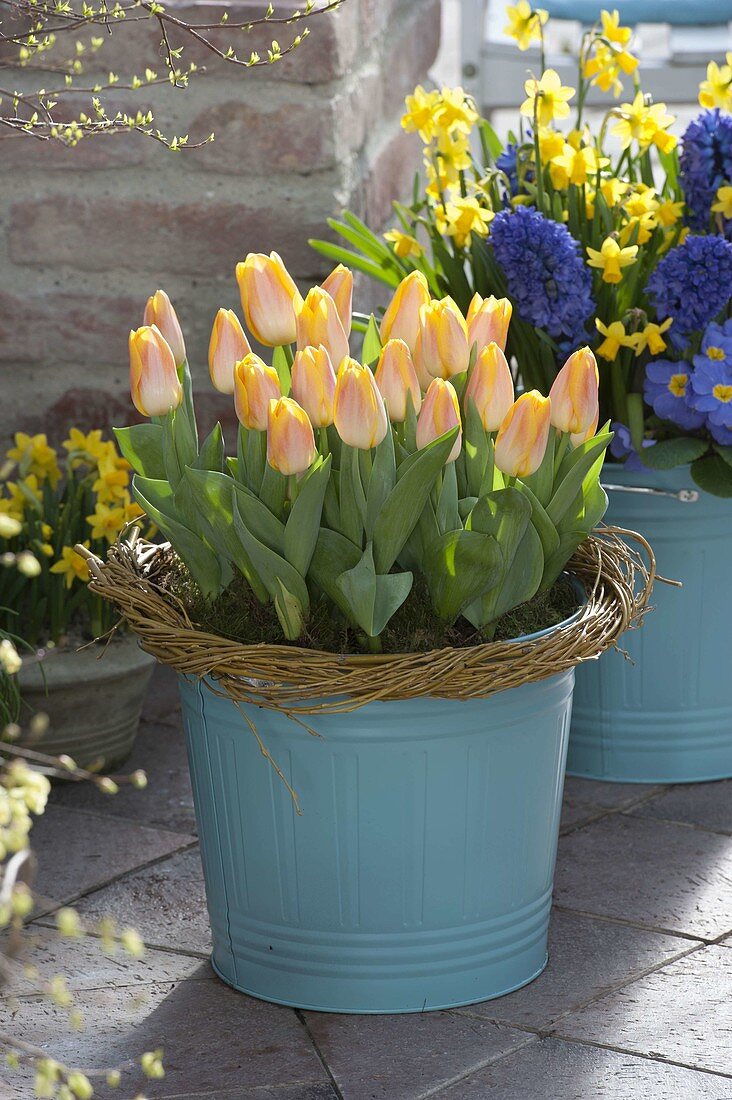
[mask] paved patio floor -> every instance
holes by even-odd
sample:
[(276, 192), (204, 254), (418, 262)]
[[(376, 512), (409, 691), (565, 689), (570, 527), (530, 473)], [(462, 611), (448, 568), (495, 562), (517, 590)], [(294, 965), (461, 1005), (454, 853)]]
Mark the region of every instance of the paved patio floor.
[[(209, 935), (184, 745), (172, 676), (159, 670), (131, 766), (147, 769), (150, 787), (105, 798), (92, 789), (68, 785), (54, 789), (49, 810), (34, 830), (41, 891), (49, 900), (33, 925), (37, 937), (36, 960), (45, 973), (66, 972), (87, 1023), (81, 1034), (70, 1031), (62, 1013), (20, 990), (2, 1025), (66, 1061), (94, 1068), (162, 1045), (165, 1051), (166, 1078), (140, 1087), (148, 1098), (247, 1100), (483, 1100), (703, 1100), (732, 1100), (732, 782), (684, 787), (643, 787), (567, 781), (548, 969), (530, 987), (498, 1000), (460, 1010), (395, 1017), (333, 1016), (274, 1007), (234, 992), (214, 976), (208, 963)], [(53, 932), (53, 908), (72, 901), (90, 923), (105, 914), (137, 927), (150, 947), (141, 961), (105, 957), (96, 939), (60, 942)], [(32, 1097), (32, 1085), (21, 1074), (5, 1096)], [(99, 1095), (133, 1096), (136, 1088), (129, 1086)]]

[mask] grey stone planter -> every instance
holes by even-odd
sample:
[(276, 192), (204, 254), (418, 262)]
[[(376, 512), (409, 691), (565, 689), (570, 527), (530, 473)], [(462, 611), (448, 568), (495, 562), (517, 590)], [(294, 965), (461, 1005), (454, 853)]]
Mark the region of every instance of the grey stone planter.
[(143, 702), (155, 662), (154, 658), (142, 650), (134, 637), (128, 636), (109, 644), (104, 654), (102, 646), (91, 646), (82, 650), (66, 649), (50, 650), (43, 659), (24, 659), (19, 678), (22, 699), (21, 724), (26, 728), (33, 713), (45, 713), (49, 719), (49, 728), (43, 736), (20, 742), (30, 748), (52, 755), (69, 754), (80, 767), (107, 771), (124, 761), (131, 751), (138, 727)]

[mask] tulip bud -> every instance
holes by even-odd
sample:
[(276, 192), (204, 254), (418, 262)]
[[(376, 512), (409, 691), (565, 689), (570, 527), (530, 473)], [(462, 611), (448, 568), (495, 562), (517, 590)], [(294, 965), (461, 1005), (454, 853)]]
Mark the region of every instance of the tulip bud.
[(314, 427), (324, 427), (333, 423), (333, 404), (336, 385), (336, 377), (326, 348), (322, 345), (318, 348), (308, 346), (295, 354), (291, 375), (292, 396), (307, 413)]
[(594, 419), (586, 431), (572, 434), (570, 436), (570, 440), (573, 447), (578, 447), (596, 434), (599, 421), (599, 408), (595, 415)]
[(269, 255), (251, 253), (236, 268), (236, 275), (240, 290), (242, 305), (247, 326), (257, 340), (266, 346), (280, 346), (294, 342), (296, 338), (296, 316), (302, 305), (302, 297), (278, 254), (274, 251)]
[(234, 397), (236, 414), (241, 424), (247, 428), (262, 431), (267, 429), (269, 401), (278, 399), (281, 395), (279, 379), (276, 371), (255, 354), (251, 353), (236, 365), (234, 373)]
[(505, 351), (508, 329), (512, 314), (512, 304), (507, 298), (497, 299), (492, 295), (484, 299), (477, 292), (471, 301), (467, 315), (470, 348), (475, 343), (479, 351), (490, 343), (496, 343), (501, 351)]
[(312, 425), (305, 411), (292, 398), (280, 397), (269, 402), (267, 418), (267, 460), (270, 465), (284, 475), (302, 474), (309, 469), (317, 454)]
[(234, 371), (237, 364), (251, 353), (251, 348), (237, 316), (233, 310), (220, 308), (215, 318), (210, 338), (208, 358), (210, 375), (214, 388), (225, 394), (234, 394)]
[(470, 349), (467, 324), (453, 300), (447, 297), (439, 301), (432, 301), (421, 308), (419, 316), (419, 329), (414, 354), (415, 367), (421, 383), (425, 387), (433, 377), (445, 379), (466, 371), (469, 365)]
[(186, 352), (183, 334), (176, 312), (168, 296), (164, 291), (159, 289), (147, 301), (144, 312), (143, 321), (144, 326), (156, 326), (168, 344), (173, 354), (176, 366), (180, 366), (186, 359)]
[[(416, 436), (417, 447), (421, 449), (456, 426), (461, 427), (461, 421), (458, 397), (452, 383), (436, 377), (430, 384), (425, 396), (417, 423)], [(460, 429), (453, 447), (446, 461), (450, 463), (454, 462), (460, 453), (462, 441), (462, 433)]]
[(538, 469), (545, 454), (550, 424), (551, 400), (532, 390), (521, 395), (508, 411), (499, 429), (495, 445), (495, 464), (505, 474), (511, 477), (527, 477)]
[(411, 394), (412, 402), (415, 412), (419, 412), (421, 405), (421, 390), (408, 346), (402, 339), (390, 339), (384, 346), (380, 355), (375, 374), (376, 383), (386, 403), (389, 418), (392, 422), (401, 423), (407, 418), (407, 394)]
[(361, 365), (348, 356), (343, 361), (338, 372), (334, 401), (334, 423), (339, 436), (347, 445), (366, 450), (378, 445), (384, 438), (388, 429), (388, 422), (383, 400), (371, 370)]
[(299, 351), (308, 346), (318, 347), (322, 345), (326, 348), (332, 363), (338, 366), (349, 354), (349, 344), (335, 302), (328, 292), (320, 287), (313, 287), (308, 293), (297, 316), (297, 346)]
[(130, 332), (129, 341), (131, 397), (136, 408), (143, 416), (161, 416), (178, 407), (182, 401), (183, 393), (172, 351), (157, 327), (153, 324)]
[(598, 416), (598, 396), (599, 374), (595, 357), (589, 347), (583, 347), (570, 356), (558, 374), (550, 390), (551, 406), (551, 424), (560, 431), (575, 434), (585, 433)]
[(347, 337), (351, 334), (352, 315), (353, 274), (344, 264), (339, 264), (327, 277), (321, 285), (323, 290), (327, 291), (334, 300), (342, 326)]
[(465, 392), (465, 408), (468, 409), (468, 402), (471, 398), (475, 404), (485, 430), (491, 432), (498, 429), (514, 401), (514, 389), (512, 376), (503, 350), (494, 342), (489, 344), (480, 351), (472, 370)]
[(403, 339), (412, 353), (414, 353), (419, 327), (420, 308), (430, 302), (430, 294), (426, 277), (420, 272), (414, 271), (403, 279), (397, 288), (383, 316), (380, 327), (380, 335), (382, 344), (393, 338)]

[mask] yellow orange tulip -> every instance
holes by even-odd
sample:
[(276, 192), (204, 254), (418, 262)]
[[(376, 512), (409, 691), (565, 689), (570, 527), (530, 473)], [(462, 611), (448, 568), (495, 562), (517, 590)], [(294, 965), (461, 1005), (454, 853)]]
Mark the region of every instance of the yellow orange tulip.
[(186, 359), (186, 352), (183, 334), (176, 312), (167, 294), (159, 288), (147, 301), (144, 312), (143, 325), (148, 326), (155, 325), (161, 333), (171, 349), (177, 366), (181, 365)]
[(262, 431), (266, 430), (269, 405), (270, 400), (275, 400), (282, 396), (277, 372), (254, 353), (250, 353), (236, 365), (234, 373), (234, 398), (236, 414), (241, 424), (247, 428)]
[(584, 432), (572, 433), (570, 436), (571, 443), (573, 447), (578, 447), (596, 434), (599, 421), (599, 408), (592, 422)]
[[(461, 427), (461, 420), (458, 396), (451, 382), (435, 377), (428, 387), (418, 419), (416, 434), (417, 447), (421, 449), (456, 426)], [(461, 429), (447, 459), (447, 463), (454, 462), (460, 453), (462, 438)]]
[(336, 384), (336, 376), (326, 348), (322, 345), (319, 347), (306, 347), (295, 354), (291, 375), (292, 396), (307, 413), (314, 427), (324, 427), (333, 423), (333, 407)]
[(465, 408), (468, 409), (468, 401), (472, 399), (475, 404), (485, 430), (491, 432), (499, 428), (514, 401), (514, 389), (512, 376), (504, 352), (497, 343), (492, 342), (480, 351), (472, 370), (465, 392)]
[(236, 364), (251, 353), (251, 347), (238, 318), (233, 310), (221, 308), (217, 312), (212, 329), (209, 346), (208, 359), (210, 375), (213, 386), (221, 393), (234, 394), (234, 371)]
[(599, 374), (595, 357), (589, 347), (583, 347), (570, 356), (558, 374), (550, 390), (551, 406), (551, 424), (560, 431), (578, 435), (586, 432), (598, 416), (598, 396)]
[(432, 301), (421, 308), (419, 316), (419, 328), (414, 353), (414, 361), (418, 376), (423, 387), (429, 384), (430, 379), (437, 377), (446, 379), (466, 371), (469, 363), (470, 349), (467, 323), (452, 298), (447, 297), (439, 301)]
[(378, 445), (383, 439), (388, 429), (388, 422), (383, 400), (372, 371), (348, 357), (343, 360), (338, 371), (334, 402), (334, 423), (339, 436), (347, 445), (366, 450)]
[(328, 292), (334, 301), (346, 336), (350, 336), (351, 331), (352, 317), (353, 274), (344, 264), (339, 264), (327, 277), (321, 284), (322, 288)]
[(430, 303), (430, 294), (426, 278), (421, 272), (415, 271), (402, 280), (395, 292), (384, 314), (380, 327), (380, 335), (382, 344), (393, 338), (403, 339), (413, 354), (419, 328), (419, 316), (421, 307)]
[(129, 333), (130, 389), (133, 402), (137, 410), (144, 416), (163, 416), (180, 405), (183, 395), (174, 357), (169, 345), (156, 326), (144, 326)]
[(302, 297), (278, 254), (274, 251), (269, 255), (251, 253), (235, 267), (246, 324), (250, 331), (259, 342), (268, 346), (280, 346), (294, 342), (296, 338), (296, 316), (302, 305)]
[(539, 468), (545, 453), (550, 425), (551, 401), (533, 389), (521, 395), (508, 411), (499, 429), (495, 445), (495, 464), (505, 474), (511, 477), (527, 477)]
[(507, 298), (497, 299), (492, 295), (484, 299), (476, 292), (468, 308), (467, 319), (470, 346), (477, 344), (478, 351), (492, 342), (505, 352), (509, 325), (512, 314), (512, 304)]
[(299, 351), (308, 346), (318, 347), (322, 345), (326, 348), (332, 362), (337, 368), (349, 352), (348, 338), (342, 324), (336, 304), (330, 294), (321, 287), (313, 287), (308, 293), (297, 316), (296, 330), (297, 346)]
[(403, 340), (394, 338), (387, 341), (381, 352), (375, 373), (376, 383), (385, 401), (390, 420), (396, 423), (401, 423), (407, 418), (407, 395), (410, 393), (415, 412), (419, 412), (421, 405), (421, 393), (420, 386), (408, 346)]
[(292, 398), (280, 397), (269, 402), (267, 421), (267, 460), (270, 465), (284, 475), (295, 475), (303, 473), (310, 467), (317, 454), (312, 426), (306, 412)]

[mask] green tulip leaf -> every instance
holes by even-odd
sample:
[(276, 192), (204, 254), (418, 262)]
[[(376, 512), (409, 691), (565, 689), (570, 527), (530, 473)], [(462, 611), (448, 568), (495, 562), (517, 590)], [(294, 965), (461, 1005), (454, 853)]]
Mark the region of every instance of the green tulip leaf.
[(163, 440), (163, 429), (159, 424), (144, 423), (113, 429), (120, 451), (136, 473), (147, 478), (160, 479), (165, 478), (165, 470), (162, 452)]
[(532, 512), (531, 519), (541, 541), (544, 558), (548, 559), (556, 552), (559, 546), (560, 536), (554, 524), (549, 517), (545, 509), (525, 482), (517, 481), (516, 487), (528, 500), (531, 505)]
[(413, 580), (412, 574), (407, 572), (377, 575), (375, 571), (372, 544), (369, 543), (357, 564), (352, 568), (338, 577), (336, 583), (342, 594), (351, 619), (371, 637), (378, 636), (409, 594)]
[(484, 428), (474, 401), (470, 397), (465, 418), (464, 447), (467, 487), (467, 494), (473, 496), (479, 496), (484, 491), (483, 487), (486, 476), (489, 460), (491, 458), (491, 482), (492, 480), (492, 445)]
[(394, 439), (392, 431), (388, 430), (380, 444), (375, 449), (372, 468), (368, 484), (366, 496), (366, 505), (365, 528), (367, 540), (372, 537), (375, 524), (383, 506), (396, 483), (396, 462), (394, 448)]
[(258, 540), (249, 529), (239, 508), (239, 497), (236, 493), (233, 499), (233, 516), (234, 528), (255, 570), (273, 601), (282, 596), (282, 587), (297, 600), (302, 610), (302, 618), (306, 618), (309, 611), (309, 597), (306, 583), (298, 571), (283, 557)]
[(352, 542), (360, 546), (362, 544), (367, 504), (360, 473), (359, 452), (357, 448), (343, 444), (341, 451), (341, 463), (338, 482), (339, 496), (340, 531)]
[(539, 536), (534, 526), (529, 522), (521, 538), (515, 548), (510, 569), (502, 568), (502, 580), (492, 589), (477, 601), (463, 609), (463, 614), (476, 629), (483, 630), (502, 615), (532, 598), (538, 590), (542, 580), (544, 568), (544, 557)]
[(546, 508), (547, 515), (557, 527), (582, 486), (586, 476), (595, 464), (598, 458), (604, 454), (612, 438), (612, 433), (604, 431), (578, 447), (562, 461), (558, 476), (555, 480), (555, 489), (553, 495)]
[(364, 338), (362, 349), (362, 361), (365, 365), (370, 366), (379, 358), (382, 348), (379, 329), (373, 314), (371, 314)]
[(310, 471), (299, 485), (299, 491), (290, 511), (284, 530), (283, 550), (285, 558), (295, 567), (300, 575), (306, 577), (319, 533), (324, 500), (331, 469), (331, 456), (329, 455)]
[(454, 622), (463, 609), (490, 590), (500, 580), (502, 564), (501, 550), (494, 537), (478, 531), (464, 530), (448, 532), (439, 536), (428, 548), (424, 556), (423, 566), (433, 605), (438, 617), (448, 623)]
[(224, 441), (220, 423), (217, 423), (202, 444), (198, 455), (192, 464), (193, 468), (219, 472), (223, 472), (225, 464)]

